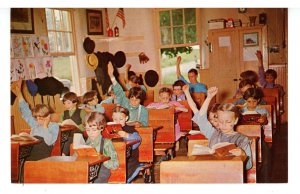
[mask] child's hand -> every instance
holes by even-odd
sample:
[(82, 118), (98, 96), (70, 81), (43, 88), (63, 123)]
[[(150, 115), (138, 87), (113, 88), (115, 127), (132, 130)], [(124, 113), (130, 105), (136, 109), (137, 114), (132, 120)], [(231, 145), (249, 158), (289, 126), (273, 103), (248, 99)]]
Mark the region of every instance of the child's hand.
[(140, 122), (135, 122), (135, 126), (134, 124), (135, 128), (141, 127), (142, 126)]
[(117, 133), (120, 137), (127, 138), (128, 138), (128, 133), (124, 131), (118, 131)]
[(126, 64), (125, 68), (128, 70), (131, 68), (131, 64)]
[(212, 98), (217, 94), (218, 90), (218, 88), (214, 86), (215, 87), (210, 87), (207, 91), (207, 98)]
[(266, 115), (262, 115), (257, 121), (261, 124), (263, 125), (267, 124), (267, 119)]
[(182, 89), (184, 92), (188, 92), (189, 90), (189, 86), (190, 85), (186, 84), (182, 87)]
[(229, 151), (229, 152), (235, 156), (240, 156), (244, 154), (245, 154), (243, 150), (240, 148), (236, 148)]
[(258, 51), (255, 53), (259, 61), (262, 61), (262, 54), (260, 50), (256, 50)]
[(181, 56), (178, 56), (177, 59), (176, 64), (179, 65), (180, 65), (181, 61)]
[(113, 76), (114, 69), (112, 64), (111, 61), (109, 61), (108, 66), (108, 74), (110, 77), (114, 77)]

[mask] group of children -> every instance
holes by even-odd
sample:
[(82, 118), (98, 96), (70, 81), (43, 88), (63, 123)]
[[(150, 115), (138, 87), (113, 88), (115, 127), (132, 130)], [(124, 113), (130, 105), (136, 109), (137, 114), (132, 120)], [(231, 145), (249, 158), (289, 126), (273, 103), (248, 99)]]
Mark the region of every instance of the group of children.
[[(189, 82), (185, 80), (180, 71), (180, 67), (181, 57), (177, 57), (177, 72), (178, 80), (174, 82), (172, 90), (166, 87), (159, 89), (159, 102), (153, 102), (146, 107), (142, 105), (145, 98), (146, 88), (141, 86), (136, 75), (132, 75), (130, 78), (126, 77), (127, 87), (129, 93), (127, 97), (121, 86), (117, 81), (113, 74), (114, 70), (113, 66), (109, 61), (108, 68), (108, 74), (112, 82), (112, 86), (110, 90), (112, 95), (110, 99), (102, 101), (99, 105), (96, 91), (89, 91), (83, 95), (83, 105), (79, 106), (78, 96), (72, 92), (66, 93), (62, 99), (65, 110), (60, 117), (61, 121), (68, 119), (73, 120), (78, 126), (77, 132), (82, 133), (85, 131), (87, 135), (86, 144), (95, 148), (100, 153), (111, 158), (101, 166), (99, 175), (95, 182), (100, 183), (104, 183), (108, 182), (111, 169), (117, 169), (119, 165), (116, 151), (110, 139), (102, 137), (101, 132), (107, 126), (107, 121), (104, 115), (105, 110), (101, 103), (112, 103), (114, 100), (118, 105), (113, 111), (112, 117), (114, 122), (121, 125), (123, 130), (118, 132), (118, 135), (126, 140), (140, 140), (133, 147), (132, 154), (128, 161), (127, 172), (127, 178), (131, 176), (137, 168), (139, 164), (138, 157), (138, 148), (141, 142), (141, 138), (135, 128), (148, 126), (148, 108), (173, 107), (177, 110), (185, 112), (189, 109), (177, 101), (187, 100), (190, 108), (194, 114), (192, 119), (199, 127), (201, 131), (209, 140), (210, 147), (219, 142), (226, 142), (235, 143), (237, 147), (229, 152), (236, 156), (247, 155), (249, 158), (247, 162), (246, 169), (250, 169), (252, 166), (250, 143), (249, 139), (245, 136), (234, 131), (235, 126), (238, 122), (239, 114), (249, 114), (258, 113), (262, 115), (259, 121), (262, 125), (266, 123), (267, 111), (257, 105), (263, 103), (261, 90), (257, 87), (256, 83), (258, 79), (255, 72), (248, 71), (241, 76), (243, 79), (240, 84), (236, 95), (239, 99), (233, 104), (229, 103), (215, 104), (212, 106), (208, 114), (207, 113), (211, 99), (217, 94), (218, 88), (212, 86), (207, 90), (205, 85), (197, 81), (197, 70), (193, 69), (188, 72)], [(50, 109), (45, 105), (38, 105), (31, 111), (28, 105), (22, 96), (21, 87), (22, 79), (16, 88), (15, 93), (19, 98), (19, 107), (23, 117), (31, 128), (30, 134), (40, 139), (42, 143), (34, 146), (30, 157), (26, 160), (38, 160), (50, 156), (52, 148), (57, 139), (59, 131), (59, 124), (50, 121)], [(260, 72), (259, 79), (263, 87), (281, 87), (274, 83), (276, 75), (267, 71), (263, 79)], [(191, 92), (204, 92), (207, 96), (199, 111), (191, 96)], [(70, 155), (70, 145), (73, 140), (73, 136), (70, 136), (63, 149), (63, 155)], [(178, 121), (175, 124), (175, 141), (178, 141), (180, 137), (180, 127)], [(262, 64), (261, 54), (258, 50), (257, 54), (260, 64)], [(126, 69), (127, 74), (131, 66), (127, 64)], [(261, 72), (262, 65), (258, 66)]]

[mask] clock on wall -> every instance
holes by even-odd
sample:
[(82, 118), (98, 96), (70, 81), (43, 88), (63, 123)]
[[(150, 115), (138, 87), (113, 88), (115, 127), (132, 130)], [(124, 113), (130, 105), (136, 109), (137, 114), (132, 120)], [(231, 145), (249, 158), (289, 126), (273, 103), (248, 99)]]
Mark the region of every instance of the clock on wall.
[(238, 8), (238, 12), (241, 13), (246, 13), (247, 9), (248, 8)]

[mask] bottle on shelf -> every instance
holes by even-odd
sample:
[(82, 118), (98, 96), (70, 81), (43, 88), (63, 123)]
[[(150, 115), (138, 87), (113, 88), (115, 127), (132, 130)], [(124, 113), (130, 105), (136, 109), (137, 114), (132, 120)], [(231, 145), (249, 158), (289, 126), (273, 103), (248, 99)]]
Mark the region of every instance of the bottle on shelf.
[(115, 25), (114, 32), (115, 37), (119, 37), (119, 28), (116, 26)]

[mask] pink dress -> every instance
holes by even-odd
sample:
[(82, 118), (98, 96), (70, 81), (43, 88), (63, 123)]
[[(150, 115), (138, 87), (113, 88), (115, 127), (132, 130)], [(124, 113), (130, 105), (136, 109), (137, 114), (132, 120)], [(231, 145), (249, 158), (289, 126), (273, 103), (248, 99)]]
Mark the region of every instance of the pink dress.
[[(154, 102), (148, 105), (146, 108), (155, 109), (161, 109), (168, 108), (168, 106), (171, 107), (180, 107), (184, 108), (184, 104), (183, 106), (180, 102), (176, 101), (170, 101), (166, 104), (167, 103), (158, 102)], [(175, 131), (175, 141), (178, 141), (181, 136), (180, 131), (180, 127), (177, 116), (176, 118)]]

